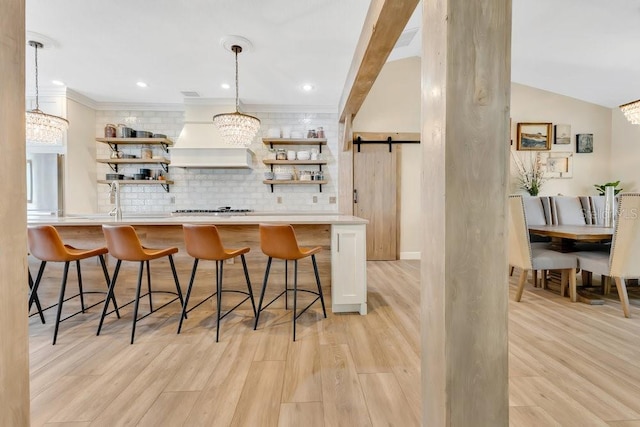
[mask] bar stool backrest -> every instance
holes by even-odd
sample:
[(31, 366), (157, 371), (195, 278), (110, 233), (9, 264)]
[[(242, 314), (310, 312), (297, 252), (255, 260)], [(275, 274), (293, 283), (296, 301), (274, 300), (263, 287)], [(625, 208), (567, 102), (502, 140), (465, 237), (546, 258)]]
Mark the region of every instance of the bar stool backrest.
[(261, 249), (263, 253), (270, 257), (279, 259), (292, 260), (299, 259), (304, 257), (299, 248), (294, 230), (291, 225), (273, 225), (259, 224)]
[(185, 240), (185, 247), (188, 254), (194, 258), (201, 259), (222, 259), (226, 258), (225, 254), (225, 250), (223, 246), (216, 226), (208, 225), (184, 224), (183, 229)]
[(36, 225), (34, 226), (28, 226), (28, 243), (31, 254), (42, 261), (62, 262), (69, 261), (69, 256), (64, 244), (57, 231), (52, 225)]
[(146, 260), (149, 257), (144, 253), (142, 245), (134, 228), (129, 225), (102, 225), (103, 231), (107, 245), (110, 254), (117, 259), (123, 260), (134, 261)]

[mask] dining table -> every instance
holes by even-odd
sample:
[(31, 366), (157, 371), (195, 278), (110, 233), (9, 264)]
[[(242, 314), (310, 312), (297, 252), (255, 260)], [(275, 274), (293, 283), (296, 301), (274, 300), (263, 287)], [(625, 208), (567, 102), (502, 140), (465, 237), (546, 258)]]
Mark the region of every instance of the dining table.
[[(562, 252), (572, 252), (582, 249), (575, 244), (578, 243), (600, 243), (609, 241), (612, 239), (614, 228), (595, 225), (532, 225), (528, 227), (530, 233), (540, 236), (550, 237), (551, 241), (550, 248)], [(577, 297), (579, 301), (592, 305), (596, 305), (605, 304), (601, 296), (593, 292), (594, 288), (591, 285), (591, 273), (582, 272), (583, 286), (579, 289)], [(556, 282), (559, 278), (554, 278), (551, 272), (552, 277), (551, 282)]]

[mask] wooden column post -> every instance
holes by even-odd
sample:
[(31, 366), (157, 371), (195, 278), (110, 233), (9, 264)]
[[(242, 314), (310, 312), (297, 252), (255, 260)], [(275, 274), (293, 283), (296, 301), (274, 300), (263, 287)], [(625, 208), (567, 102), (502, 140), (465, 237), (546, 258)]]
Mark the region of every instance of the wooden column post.
[(0, 220), (3, 231), (0, 235), (0, 401), (2, 405), (0, 412), (0, 426), (30, 426), (30, 415), (28, 346), (27, 285), (26, 205), (25, 114), (25, 83), (24, 70), (26, 45), (25, 40), (25, 0), (0, 1), (0, 81), (0, 141), (2, 148), (0, 159), (0, 191), (3, 201), (0, 205)]
[(424, 217), (421, 274), (422, 344), (423, 426), (508, 426), (508, 363), (507, 310), (508, 294), (506, 244), (506, 202), (508, 178), (510, 77), (511, 0), (424, 0), (423, 20), (422, 105), (422, 132), (423, 164), (422, 198)]

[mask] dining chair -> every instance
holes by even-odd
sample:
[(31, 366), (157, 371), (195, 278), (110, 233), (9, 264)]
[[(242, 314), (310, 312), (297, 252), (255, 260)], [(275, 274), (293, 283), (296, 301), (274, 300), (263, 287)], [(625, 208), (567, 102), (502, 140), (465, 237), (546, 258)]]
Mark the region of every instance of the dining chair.
[(612, 245), (610, 253), (602, 251), (580, 251), (575, 253), (578, 258), (578, 262), (581, 269), (597, 274), (612, 277), (615, 281), (624, 316), (630, 318), (629, 302), (625, 279), (640, 278), (640, 264), (638, 260), (640, 256), (640, 220), (639, 216), (640, 210), (640, 193), (622, 193), (619, 198), (617, 220), (613, 236)]
[(529, 270), (562, 270), (561, 295), (565, 293), (567, 278), (569, 283), (569, 293), (572, 301), (576, 301), (576, 279), (577, 257), (569, 253), (563, 253), (540, 247), (532, 247), (529, 241), (527, 219), (525, 212), (523, 197), (519, 195), (511, 195), (509, 199), (509, 264), (521, 269), (515, 300), (520, 302)]
[(587, 225), (586, 214), (588, 207), (583, 206), (583, 205), (579, 197), (575, 196), (551, 196), (552, 220), (552, 224), (557, 225)]
[[(551, 224), (550, 208), (549, 197), (543, 196), (538, 196), (534, 197), (524, 197), (523, 199), (526, 217), (529, 225), (546, 225)], [(551, 240), (549, 237), (534, 235), (536, 234), (529, 233), (529, 240), (532, 247), (547, 248)], [(541, 281), (538, 280), (538, 270), (532, 270), (534, 287), (546, 287), (546, 271), (541, 271)], [(513, 266), (511, 266), (510, 275), (513, 275)]]

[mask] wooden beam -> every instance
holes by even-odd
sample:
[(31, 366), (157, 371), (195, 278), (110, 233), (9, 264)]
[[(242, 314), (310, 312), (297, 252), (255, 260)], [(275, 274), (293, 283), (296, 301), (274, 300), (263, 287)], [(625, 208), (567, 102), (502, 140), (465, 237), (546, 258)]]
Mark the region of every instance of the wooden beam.
[(25, 0), (0, 1), (0, 4), (0, 107), (0, 140), (4, 149), (0, 161), (0, 189), (6, 202), (0, 206), (0, 215), (3, 231), (0, 237), (0, 272), (0, 344), (0, 400), (2, 406), (0, 421), (0, 426), (30, 426), (28, 327), (27, 303), (28, 297), (26, 225), (26, 180), (25, 129), (25, 52), (27, 48), (25, 41)]
[(348, 116), (354, 117), (359, 110), (398, 39), (415, 9), (419, 0), (372, 0), (345, 84), (339, 106), (340, 122), (343, 123)]

